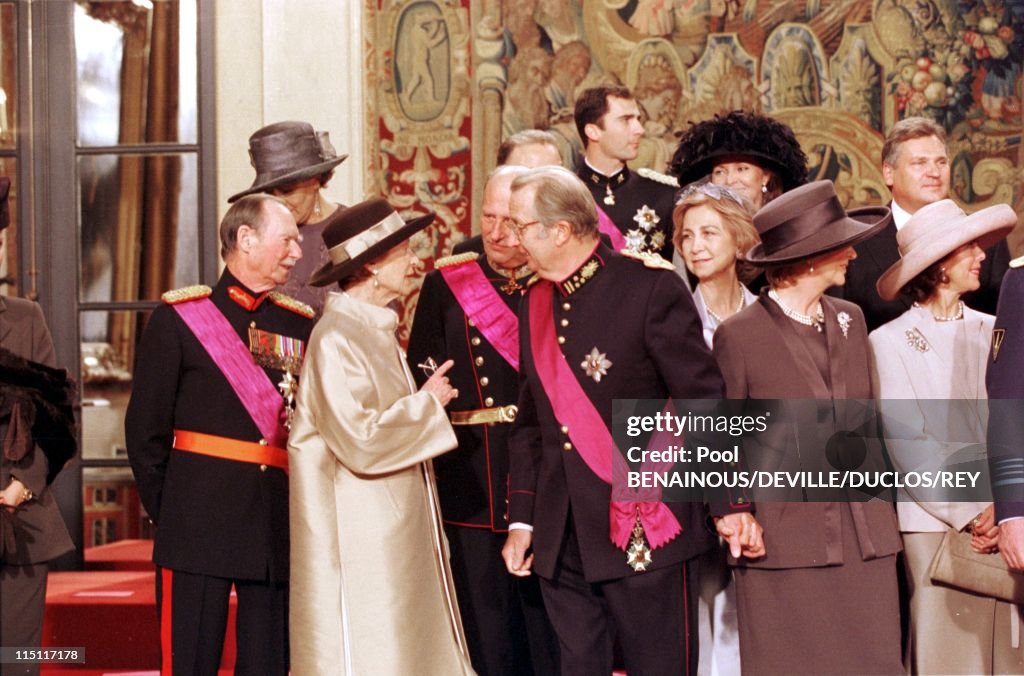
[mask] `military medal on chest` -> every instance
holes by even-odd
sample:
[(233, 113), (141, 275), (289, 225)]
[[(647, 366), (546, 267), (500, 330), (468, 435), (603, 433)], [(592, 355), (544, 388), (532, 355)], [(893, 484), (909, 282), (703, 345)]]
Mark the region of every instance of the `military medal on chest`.
[(254, 322), (249, 325), (249, 347), (255, 361), (262, 367), (282, 371), (283, 375), (277, 386), (284, 400), (286, 414), (285, 427), (290, 429), (295, 407), (295, 398), (298, 388), (298, 381), (297, 377), (303, 361), (305, 343), (300, 339), (257, 329)]
[(645, 572), (647, 568), (652, 562), (652, 551), (647, 541), (638, 508), (628, 547), (626, 552), (627, 556), (627, 564), (636, 572)]

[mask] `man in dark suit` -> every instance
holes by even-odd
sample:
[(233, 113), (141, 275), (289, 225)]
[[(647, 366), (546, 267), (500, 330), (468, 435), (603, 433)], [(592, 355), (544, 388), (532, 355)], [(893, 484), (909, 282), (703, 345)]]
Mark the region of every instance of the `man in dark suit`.
[(142, 501), (157, 530), (153, 559), (158, 566), (157, 591), (161, 612), (162, 673), (216, 674), (220, 662), (232, 585), (238, 597), (236, 674), (286, 674), (288, 670), (287, 589), (289, 556), (287, 450), (287, 419), (314, 313), (310, 307), (271, 290), (285, 282), (301, 252), (295, 219), (281, 200), (264, 194), (242, 197), (226, 213), (219, 229), (226, 269), (214, 289), (202, 286), (168, 292), (151, 316), (139, 346), (133, 391), (125, 418), (127, 450)]
[[(612, 670), (612, 636), (617, 634), (626, 668), (631, 674), (695, 673), (697, 654), (693, 559), (711, 545), (703, 505), (689, 502), (664, 503), (656, 499), (646, 506), (612, 497), (611, 468), (625, 463), (610, 435), (614, 399), (719, 399), (723, 393), (722, 378), (702, 339), (701, 324), (689, 294), (669, 263), (656, 254), (635, 254), (635, 260), (613, 252), (598, 239), (597, 216), (590, 192), (579, 178), (558, 167), (533, 169), (513, 181), (510, 208), (511, 226), (540, 282), (531, 287), (520, 312), (520, 381), (519, 410), (510, 441), (510, 533), (502, 554), (509, 572), (522, 577), (536, 571), (550, 618), (560, 641), (563, 674), (607, 674)], [(734, 513), (722, 517), (738, 526), (749, 514)]]
[(634, 173), (625, 163), (637, 157), (644, 129), (640, 121), (639, 105), (626, 87), (595, 87), (583, 91), (576, 99), (574, 115), (576, 127), (585, 148), (584, 158), (576, 173), (588, 187), (599, 210), (605, 213), (620, 233), (608, 232), (614, 249), (629, 248), (637, 251), (658, 253), (667, 260), (672, 260), (672, 214), (677, 183), (673, 178), (645, 168)]
[[(44, 399), (51, 405), (58, 404), (51, 393), (60, 393), (67, 378), (53, 368), (56, 358), (52, 340), (39, 304), (25, 299), (0, 296), (0, 442), (4, 443), (0, 457), (0, 532), (0, 619), (0, 646), (11, 648), (39, 648), (41, 641), (48, 569), (48, 562), (73, 550), (74, 546), (49, 486), (75, 449), (74, 422), (70, 407), (70, 392), (66, 391), (67, 417), (62, 427), (52, 423), (45, 431), (46, 437), (64, 439), (66, 450), (62, 461), (45, 453), (35, 442), (37, 436), (19, 426), (41, 421), (44, 413), (35, 407)], [(8, 177), (0, 177), (0, 256), (3, 252), (3, 232), (9, 222), (7, 201), (10, 185)], [(39, 664), (3, 664), (2, 674), (38, 674)]]
[(1016, 571), (1024, 571), (1024, 482), (1020, 481), (1024, 473), (1024, 452), (1021, 448), (1021, 441), (1024, 436), (1024, 380), (1020, 376), (1024, 363), (1024, 257), (1013, 260), (1003, 280), (986, 375), (987, 392), (989, 399), (988, 454), (996, 521), (1000, 526), (999, 549), (1007, 564)]
[(433, 460), (458, 601), (474, 668), (480, 674), (550, 674), (558, 672), (557, 647), (535, 578), (513, 578), (506, 573), (500, 554), (508, 528), (508, 434), (514, 419), (518, 388), (518, 311), (530, 272), (525, 263), (525, 253), (509, 243), (513, 236), (508, 225), (510, 186), (515, 177), (527, 171), (524, 167), (502, 166), (493, 171), (484, 187), (480, 235), (458, 245), (462, 252), (437, 261), (422, 285), (410, 336), (408, 360), (420, 385), (430, 376), (428, 363), (456, 362), (448, 376), (453, 387), (463, 394), (449, 405), (451, 420), (459, 442), (458, 449)]
[[(875, 286), (880, 275), (901, 258), (895, 234), (920, 207), (950, 196), (950, 165), (947, 153), (945, 129), (929, 118), (912, 117), (900, 121), (891, 128), (882, 149), (882, 175), (892, 194), (892, 221), (881, 233), (855, 247), (858, 258), (849, 264), (846, 285), (829, 293), (857, 303), (864, 312), (869, 332), (899, 316), (911, 306), (909, 300), (904, 298), (887, 301), (880, 299)], [(1004, 239), (988, 250), (982, 266), (979, 290), (964, 295), (963, 300), (974, 309), (991, 314), (995, 312), (1001, 282), (1009, 261), (1009, 251)]]

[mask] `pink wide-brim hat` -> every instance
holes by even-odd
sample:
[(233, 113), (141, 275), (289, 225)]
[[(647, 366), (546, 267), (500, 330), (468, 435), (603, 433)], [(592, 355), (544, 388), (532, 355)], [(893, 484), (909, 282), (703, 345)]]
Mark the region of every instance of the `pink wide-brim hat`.
[(904, 286), (934, 263), (941, 260), (963, 245), (976, 241), (981, 249), (987, 249), (1008, 235), (1018, 223), (1018, 217), (1014, 210), (1006, 204), (998, 204), (967, 215), (952, 199), (944, 199), (927, 205), (915, 212), (897, 234), (897, 242), (901, 258), (879, 277), (876, 287), (880, 297), (885, 300), (894, 300)]

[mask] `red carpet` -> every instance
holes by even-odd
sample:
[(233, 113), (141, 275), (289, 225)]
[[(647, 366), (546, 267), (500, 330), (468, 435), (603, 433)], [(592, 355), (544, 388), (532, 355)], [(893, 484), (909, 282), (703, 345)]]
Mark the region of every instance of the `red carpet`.
[(152, 562), (153, 540), (128, 539), (100, 546), (86, 548), (84, 552), (85, 570), (150, 571), (154, 571), (154, 566)]
[[(43, 671), (52, 676), (56, 674), (98, 674), (122, 671), (146, 671), (159, 669), (160, 661), (159, 633), (153, 572), (99, 571), (95, 572), (56, 572), (49, 575), (43, 634), (43, 647), (85, 647), (85, 665), (45, 665)], [(235, 659), (234, 623), (236, 601), (232, 597), (221, 669), (232, 669)]]

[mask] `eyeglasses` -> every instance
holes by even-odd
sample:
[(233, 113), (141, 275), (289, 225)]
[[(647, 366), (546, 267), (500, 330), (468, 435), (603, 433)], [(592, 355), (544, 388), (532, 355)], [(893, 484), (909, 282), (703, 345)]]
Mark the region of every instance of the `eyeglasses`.
[(742, 195), (741, 195), (731, 188), (708, 182), (703, 183), (692, 183), (684, 188), (680, 193), (678, 198), (676, 204), (681, 204), (684, 200), (693, 195), (698, 194), (720, 201), (724, 198), (728, 199), (742, 206), (748, 206)]
[(521, 239), (526, 229), (533, 225), (541, 224), (541, 220), (535, 220), (520, 224), (509, 218), (507, 224), (518, 239)]

